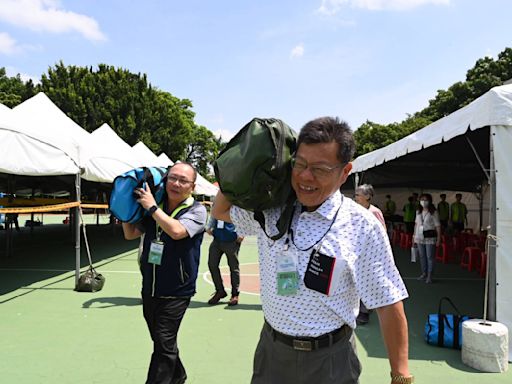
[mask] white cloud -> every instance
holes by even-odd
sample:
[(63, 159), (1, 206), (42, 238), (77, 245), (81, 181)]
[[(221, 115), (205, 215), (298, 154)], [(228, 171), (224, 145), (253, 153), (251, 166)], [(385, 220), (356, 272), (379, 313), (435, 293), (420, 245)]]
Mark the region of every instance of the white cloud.
[(18, 52), (20, 49), (16, 42), (9, 34), (5, 33), (0, 33), (0, 54), (3, 54), (10, 55)]
[(303, 43), (300, 43), (300, 44), (296, 46), (292, 49), (291, 54), (290, 54), (292, 58), (296, 58), (301, 57), (304, 55), (304, 47)]
[(317, 12), (328, 15), (333, 15), (339, 12), (341, 8), (348, 5), (354, 8), (359, 8), (377, 11), (378, 10), (409, 10), (421, 6), (430, 4), (439, 5), (449, 5), (451, 0), (322, 0), (322, 3)]
[(223, 143), (224, 142), (227, 142), (234, 136), (236, 132), (234, 133), (229, 130), (225, 129), (218, 129), (213, 132), (216, 137), (218, 138), (222, 138)]
[(14, 77), (18, 75), (19, 75), (21, 79), (25, 82), (26, 82), (31, 79), (34, 84), (39, 84), (40, 80), (39, 76), (35, 76), (20, 72), (16, 68), (8, 66), (8, 67), (4, 68), (6, 69), (6, 75), (10, 77)]
[(37, 31), (42, 31), (56, 33), (64, 33), (72, 31), (78, 32), (88, 40), (99, 41), (106, 40), (106, 37), (100, 29), (97, 21), (90, 17), (62, 9), (58, 0), (0, 0), (0, 20), (17, 26)]

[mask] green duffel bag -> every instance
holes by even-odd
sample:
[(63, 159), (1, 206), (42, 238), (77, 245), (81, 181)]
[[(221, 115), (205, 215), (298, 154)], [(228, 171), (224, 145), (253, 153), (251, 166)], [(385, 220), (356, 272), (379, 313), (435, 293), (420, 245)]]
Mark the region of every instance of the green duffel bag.
[(256, 216), (261, 225), (261, 211), (271, 208), (288, 205), (295, 200), (295, 195), (291, 186), (291, 158), (296, 149), (297, 135), (289, 126), (279, 119), (269, 118), (254, 118), (247, 124), (227, 143), (226, 147), (222, 150), (214, 164), (214, 171), (221, 191), (231, 203), (240, 207), (257, 213)]

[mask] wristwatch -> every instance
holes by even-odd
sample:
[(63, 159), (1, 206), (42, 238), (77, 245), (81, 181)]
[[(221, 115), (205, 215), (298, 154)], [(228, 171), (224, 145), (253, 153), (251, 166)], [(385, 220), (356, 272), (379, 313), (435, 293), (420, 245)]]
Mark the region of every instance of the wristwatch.
[(157, 209), (158, 211), (158, 206), (156, 205), (154, 205), (150, 207), (147, 211), (148, 211), (150, 215), (154, 215), (153, 214)]
[(408, 376), (398, 375), (400, 374), (395, 374), (391, 372), (390, 375), (391, 375), (392, 383), (395, 384), (413, 384), (414, 382), (414, 376), (412, 375)]

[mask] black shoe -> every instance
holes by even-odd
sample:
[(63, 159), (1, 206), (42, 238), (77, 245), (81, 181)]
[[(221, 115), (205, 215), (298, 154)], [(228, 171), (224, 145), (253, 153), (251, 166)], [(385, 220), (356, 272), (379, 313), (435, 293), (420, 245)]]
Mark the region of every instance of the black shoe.
[(217, 304), (220, 300), (221, 299), (226, 297), (227, 295), (228, 294), (224, 291), (216, 291), (212, 296), (208, 302), (208, 304), (212, 305)]
[(360, 312), (356, 319), (356, 324), (359, 325), (364, 325), (368, 323), (369, 321), (369, 313)]

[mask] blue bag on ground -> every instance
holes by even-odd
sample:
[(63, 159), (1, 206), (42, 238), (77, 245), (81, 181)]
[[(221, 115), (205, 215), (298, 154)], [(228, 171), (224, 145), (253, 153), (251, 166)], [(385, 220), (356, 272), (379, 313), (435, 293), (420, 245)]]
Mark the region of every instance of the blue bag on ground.
[(161, 203), (165, 192), (165, 182), (168, 168), (164, 167), (140, 167), (126, 172), (118, 176), (114, 179), (112, 192), (109, 205), (110, 212), (119, 220), (123, 222), (136, 223), (140, 221), (146, 213), (142, 206), (138, 203), (133, 191), (137, 188), (143, 188), (147, 182), (156, 201), (157, 205)]
[[(438, 313), (433, 314), (429, 314), (425, 326), (424, 338), (427, 343), (433, 345), (450, 348), (461, 349), (462, 341), (462, 323), (470, 318), (469, 316), (461, 314), (457, 308), (448, 297), (442, 297), (439, 303)], [(452, 306), (456, 313), (452, 314), (443, 313), (441, 308), (444, 301), (446, 301)]]

